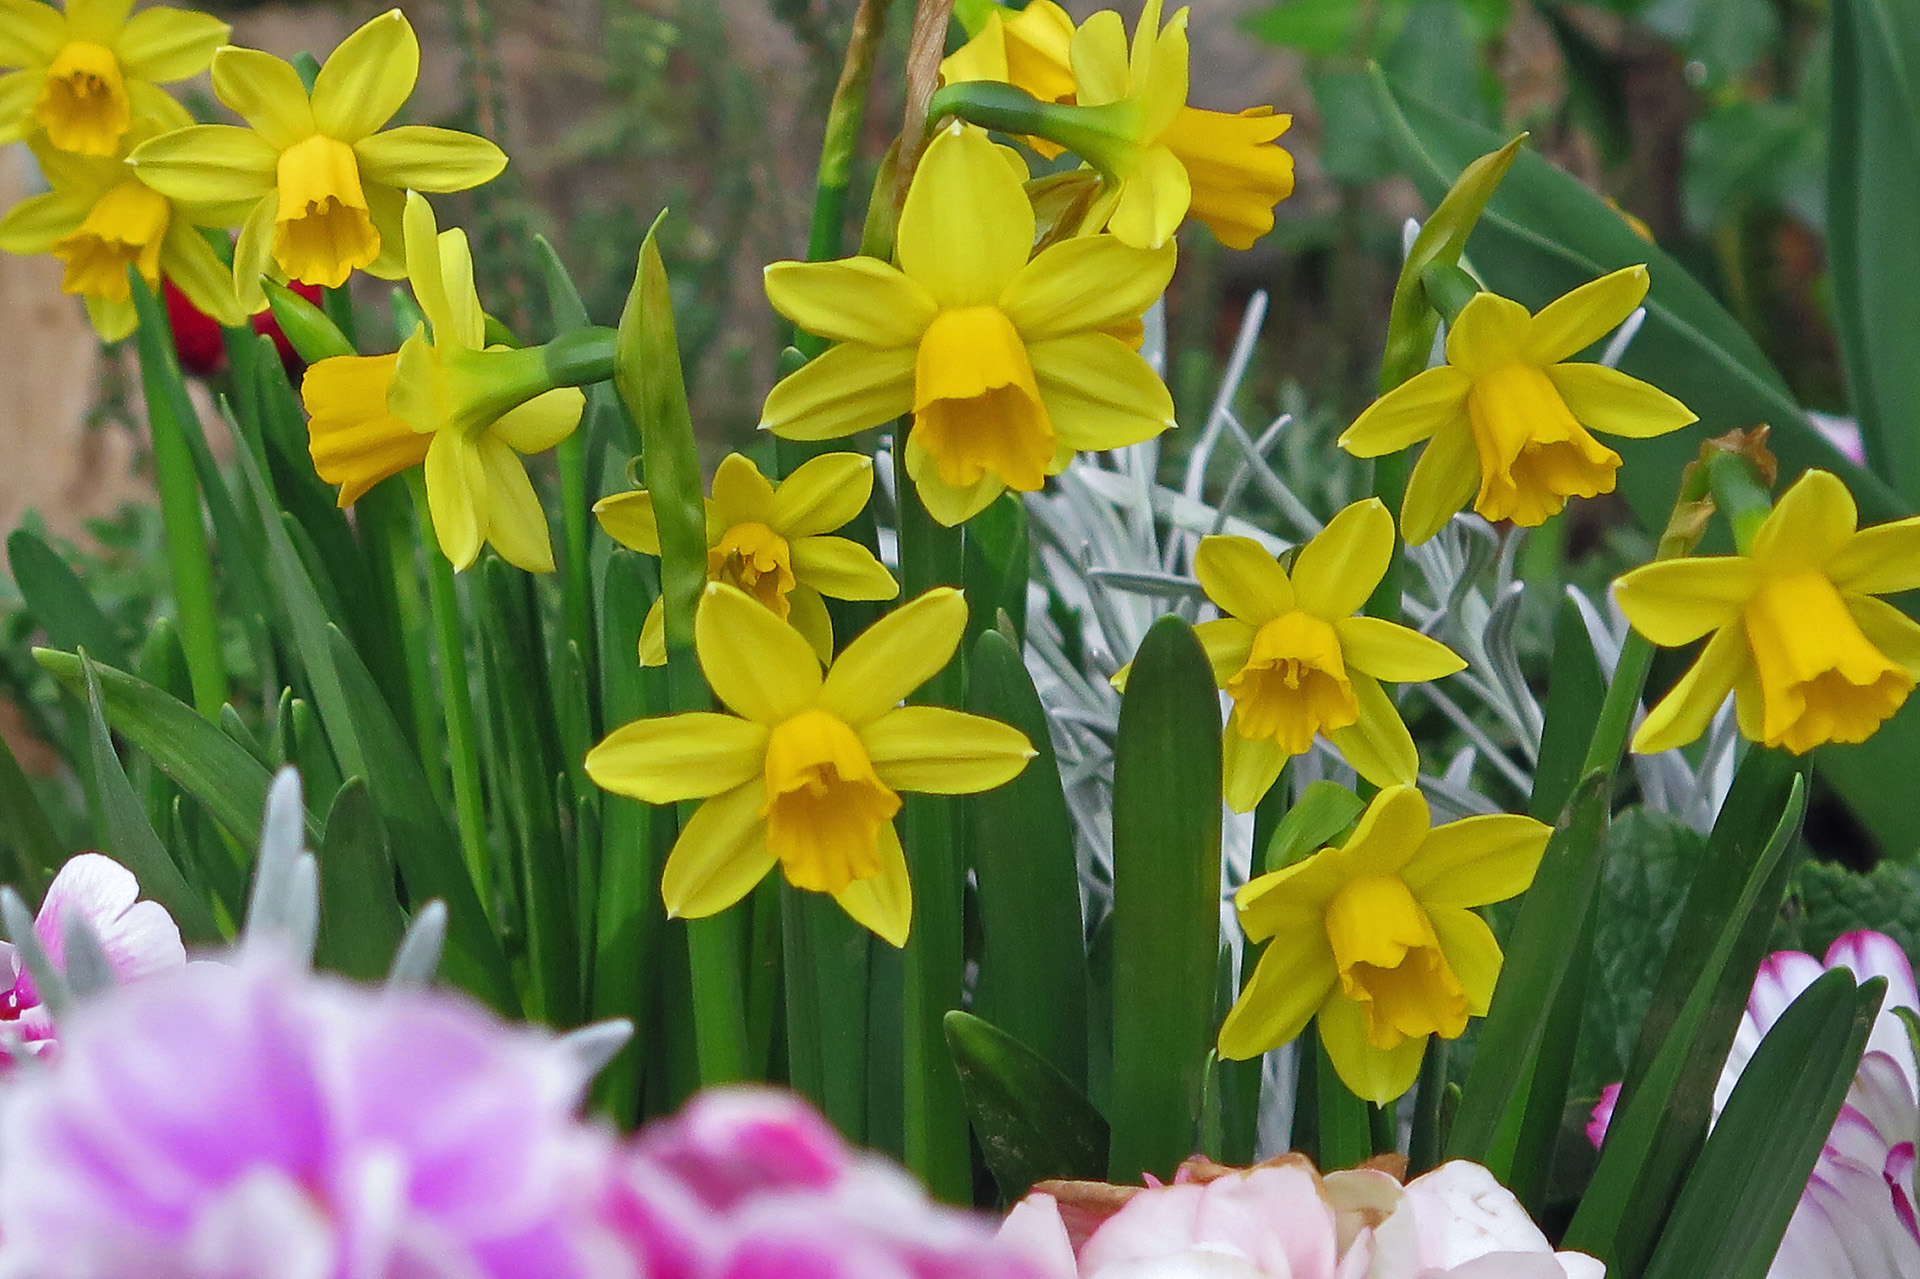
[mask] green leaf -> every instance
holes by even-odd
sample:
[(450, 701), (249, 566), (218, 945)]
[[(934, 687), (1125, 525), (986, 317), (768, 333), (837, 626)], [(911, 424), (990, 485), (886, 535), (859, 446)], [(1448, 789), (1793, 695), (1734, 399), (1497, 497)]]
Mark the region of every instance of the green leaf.
[(999, 632), (983, 633), (972, 650), (967, 709), (1021, 729), (1038, 753), (1015, 780), (966, 801), (982, 935), (975, 1005), (982, 1016), (1040, 1055), (1076, 1087), (1085, 1087), (1087, 1050), (1087, 970), (1073, 825), (1061, 784), (1045, 711), (1016, 647)]
[(1024, 1196), (1037, 1182), (1053, 1179), (1095, 1180), (1105, 1172), (1109, 1139), (1107, 1122), (1077, 1088), (1032, 1049), (986, 1020), (955, 1009), (944, 1016), (945, 1033), (959, 1075), (970, 1122), (1003, 1196), (1010, 1201)]
[(318, 853), (322, 903), (317, 961), (321, 966), (364, 980), (377, 980), (388, 970), (405, 928), (403, 913), (395, 894), (394, 868), (381, 824), (365, 782), (357, 777), (340, 789), (331, 806)]
[(1358, 0), (1283, 0), (1246, 16), (1240, 24), (1253, 35), (1269, 43), (1324, 57), (1347, 54), (1352, 51), (1361, 32), (1363, 7)]
[(1911, 956), (1920, 953), (1920, 864), (1883, 860), (1864, 876), (1832, 863), (1810, 861), (1798, 868), (1793, 887), (1800, 906), (1793, 944), (1816, 955), (1823, 954), (1840, 935), (1867, 928), (1890, 936)]
[(1608, 689), (1579, 609), (1571, 600), (1563, 600), (1556, 616), (1553, 637), (1552, 662), (1541, 742), (1529, 811), (1536, 820), (1557, 822), (1573, 791)]
[(1365, 802), (1351, 790), (1336, 783), (1322, 780), (1310, 783), (1293, 806), (1276, 825), (1265, 849), (1260, 868), (1263, 872), (1272, 872), (1298, 861), (1331, 844), (1353, 825), (1365, 808)]
[(103, 613), (80, 578), (46, 542), (27, 528), (18, 528), (7, 538), (8, 560), (14, 579), (34, 619), (47, 635), (50, 647), (76, 652), (84, 648), (95, 659), (114, 667), (127, 667), (127, 650), (119, 630)]
[(1763, 1039), (1742, 1074), (1681, 1192), (1644, 1275), (1646, 1279), (1762, 1279), (1766, 1276), (1857, 1071), (1885, 991), (1885, 980), (1877, 977), (1856, 988), (1851, 972), (1835, 970), (1824, 973), (1793, 1001)]
[(1217, 691), (1204, 652), (1187, 623), (1172, 615), (1156, 621), (1139, 648), (1119, 711), (1114, 763), (1113, 1050), (1111, 1181), (1131, 1184), (1148, 1172), (1165, 1179), (1194, 1148), (1207, 1059), (1216, 1031), (1213, 1011), (1220, 915), (1221, 731)]
[(66, 852), (7, 742), (0, 736), (0, 816), (4, 817), (0, 834), (12, 854), (11, 863), (4, 868), (11, 882), (16, 880), (28, 901), (37, 901), (66, 858)]

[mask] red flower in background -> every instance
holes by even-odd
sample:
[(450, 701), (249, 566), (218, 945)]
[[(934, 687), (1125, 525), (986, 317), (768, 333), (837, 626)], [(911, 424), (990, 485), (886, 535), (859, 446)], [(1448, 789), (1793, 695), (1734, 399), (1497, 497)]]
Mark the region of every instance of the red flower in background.
[[(169, 279), (164, 282), (164, 296), (178, 356), (185, 372), (204, 378), (210, 378), (225, 369), (226, 357), (222, 329), (216, 321), (193, 305)], [(252, 316), (251, 324), (255, 332), (272, 338), (290, 378), (297, 378), (304, 365), (281, 331), (270, 310)], [(317, 286), (294, 282), (288, 287), (317, 306), (321, 301), (321, 289)]]

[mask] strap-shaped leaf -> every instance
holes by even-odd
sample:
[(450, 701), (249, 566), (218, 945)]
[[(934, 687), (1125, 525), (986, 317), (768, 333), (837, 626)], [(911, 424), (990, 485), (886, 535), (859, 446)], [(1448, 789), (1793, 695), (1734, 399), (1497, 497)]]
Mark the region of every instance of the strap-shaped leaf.
[(945, 1032), (961, 1082), (970, 1121), (990, 1170), (1006, 1199), (1019, 1199), (1037, 1182), (1052, 1179), (1099, 1179), (1106, 1169), (1109, 1134), (1107, 1122), (1078, 1089), (1033, 1050), (988, 1021), (956, 1009), (945, 1016)]

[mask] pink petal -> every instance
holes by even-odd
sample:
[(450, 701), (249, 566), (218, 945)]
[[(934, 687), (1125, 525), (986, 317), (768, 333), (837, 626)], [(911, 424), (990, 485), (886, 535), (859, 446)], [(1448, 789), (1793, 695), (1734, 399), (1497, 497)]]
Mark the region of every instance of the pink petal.
[(1406, 1188), (1407, 1199), (1415, 1208), (1423, 1261), (1429, 1266), (1452, 1267), (1491, 1253), (1552, 1253), (1551, 1245), (1515, 1197), (1482, 1166), (1457, 1159), (1411, 1181)]
[(1596, 1150), (1602, 1146), (1616, 1108), (1622, 1087), (1620, 1082), (1605, 1085), (1598, 1101), (1592, 1110), (1589, 1122), (1585, 1127), (1585, 1134)]
[(1013, 1206), (999, 1230), (998, 1237), (1031, 1259), (1039, 1274), (1047, 1279), (1075, 1279), (1078, 1271), (1073, 1249), (1055, 1197), (1043, 1192), (1033, 1192)]
[(139, 902), (139, 885), (133, 874), (111, 859), (96, 853), (83, 853), (69, 860), (53, 879), (35, 921), (34, 931), (56, 966), (64, 969), (65, 922), (70, 916), (84, 919), (98, 938), (115, 974), (125, 982), (185, 965), (185, 954), (178, 929), (165, 909), (156, 902)]

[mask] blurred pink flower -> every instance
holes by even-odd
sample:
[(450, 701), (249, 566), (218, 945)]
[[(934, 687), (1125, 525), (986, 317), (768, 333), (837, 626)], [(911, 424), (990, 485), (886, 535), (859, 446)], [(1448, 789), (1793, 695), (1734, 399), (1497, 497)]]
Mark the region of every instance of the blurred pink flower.
[[(124, 983), (185, 966), (185, 955), (179, 931), (166, 909), (154, 901), (139, 901), (139, 885), (133, 874), (109, 858), (91, 851), (73, 857), (59, 870), (48, 889), (34, 923), (34, 934), (58, 970), (65, 971), (65, 929), (68, 918), (83, 918), (98, 939), (116, 977)], [(11, 1061), (16, 1048), (30, 1054), (44, 1053), (56, 1039), (55, 1030), (17, 947), (0, 941), (0, 1047), (0, 1062)]]

